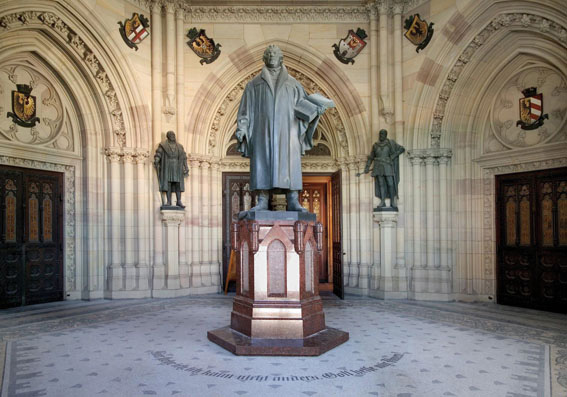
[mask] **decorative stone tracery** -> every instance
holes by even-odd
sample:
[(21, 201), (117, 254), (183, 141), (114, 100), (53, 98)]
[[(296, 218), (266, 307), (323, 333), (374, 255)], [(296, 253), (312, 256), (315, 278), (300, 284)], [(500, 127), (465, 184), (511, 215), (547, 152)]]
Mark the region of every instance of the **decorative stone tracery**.
[(484, 27), (484, 29), (477, 34), (472, 41), (468, 44), (450, 70), (439, 94), (434, 112), (431, 132), (432, 144), (433, 147), (439, 147), (439, 142), (442, 130), (442, 126), (446, 108), (453, 89), (465, 66), (471, 60), (478, 49), (489, 40), (491, 36), (503, 28), (520, 27), (533, 29), (550, 36), (567, 48), (567, 27), (562, 26), (555, 22), (543, 17), (537, 15), (517, 13), (500, 14)]
[(0, 18), (0, 28), (6, 30), (15, 29), (22, 25), (44, 25), (51, 28), (84, 60), (104, 95), (105, 101), (111, 115), (112, 129), (117, 142), (120, 146), (124, 146), (126, 142), (126, 133), (123, 112), (119, 103), (115, 88), (110, 80), (106, 71), (98, 58), (93, 51), (79, 35), (66, 23), (56, 14), (49, 12), (25, 11), (5, 15)]

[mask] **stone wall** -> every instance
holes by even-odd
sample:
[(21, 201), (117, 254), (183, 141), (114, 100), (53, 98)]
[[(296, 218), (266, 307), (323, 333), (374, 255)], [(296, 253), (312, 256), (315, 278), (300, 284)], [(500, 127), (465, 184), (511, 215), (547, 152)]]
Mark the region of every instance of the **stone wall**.
[[(485, 299), (495, 294), (494, 174), (566, 165), (567, 133), (565, 123), (567, 21), (560, 0), (536, 1), (411, 0), (280, 2), (257, 1), (257, 5), (237, 6), (234, 2), (178, 1), (122, 0), (108, 1), (34, 0), (30, 1), (0, 0), (0, 113), (9, 111), (14, 84), (33, 84), (41, 123), (29, 130), (0, 118), (0, 163), (58, 170), (66, 175), (66, 292), (71, 299), (156, 297), (218, 292), (221, 284), (222, 171), (247, 171), (247, 160), (226, 154), (235, 130), (236, 112), (244, 84), (260, 71), (262, 52), (268, 44), (279, 44), (291, 74), (311, 92), (323, 92), (338, 105), (322, 117), (321, 127), (328, 140), (330, 156), (304, 160), (304, 171), (330, 173), (341, 169), (344, 278), (346, 292), (388, 298), (433, 299)], [(401, 158), (399, 213), (396, 218), (372, 217), (375, 203), (372, 177), (354, 175), (363, 170), (370, 147), (382, 127), (408, 151)], [(189, 155), (190, 175), (186, 182), (184, 218), (163, 220), (152, 161), (155, 149), (168, 130), (174, 130)], [(545, 98), (545, 112), (551, 115), (544, 127), (528, 135), (516, 126), (517, 100), (524, 85), (537, 85)], [(341, 64), (333, 55), (331, 46), (359, 27), (368, 33), (367, 45), (352, 65)], [(204, 66), (186, 44), (189, 28), (205, 29), (208, 36), (222, 45), (219, 59)], [(135, 11), (150, 19), (150, 35), (135, 51), (124, 44), (117, 27)], [(431, 44), (419, 53), (403, 36), (405, 19), (416, 12), (435, 26)], [(177, 228), (179, 259), (172, 264), (164, 235), (172, 227)]]

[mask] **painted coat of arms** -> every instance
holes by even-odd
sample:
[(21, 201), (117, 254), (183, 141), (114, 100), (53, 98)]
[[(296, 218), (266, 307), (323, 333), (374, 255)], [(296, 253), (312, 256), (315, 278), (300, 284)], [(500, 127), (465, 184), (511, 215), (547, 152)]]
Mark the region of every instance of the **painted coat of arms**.
[(365, 31), (359, 27), (355, 33), (351, 28), (348, 33), (346, 37), (340, 40), (338, 44), (333, 44), (334, 54), (339, 61), (345, 64), (354, 63), (354, 59), (362, 50), (367, 44), (364, 40), (367, 36)]
[(24, 84), (17, 84), (17, 91), (12, 91), (12, 112), (8, 112), (6, 116), (12, 118), (13, 122), (23, 127), (29, 128), (34, 127), (36, 123), (40, 122), (39, 118), (36, 115), (36, 97), (31, 95), (32, 87)]
[(525, 130), (529, 130), (536, 129), (544, 124), (544, 119), (549, 119), (548, 114), (543, 114), (543, 94), (537, 94), (537, 87), (531, 87), (522, 91), (524, 98), (520, 98), (519, 102), (520, 118), (515, 124)]
[(195, 54), (201, 58), (200, 62), (202, 65), (205, 63), (209, 64), (213, 62), (217, 59), (221, 52), (220, 50), (221, 44), (215, 44), (214, 40), (207, 36), (204, 29), (198, 30), (195, 28), (191, 28), (188, 33), (187, 36), (190, 40), (187, 42), (188, 46), (192, 49)]
[(405, 20), (404, 27), (406, 31), (404, 35), (411, 43), (417, 46), (416, 51), (417, 52), (427, 46), (431, 39), (434, 31), (433, 27), (434, 23), (427, 24), (427, 22), (421, 19), (419, 14), (414, 14)]
[(132, 18), (128, 19), (123, 22), (118, 22), (119, 26), (120, 24), (119, 30), (121, 35), (126, 44), (131, 48), (134, 48), (137, 52), (138, 48), (137, 45), (141, 43), (149, 34), (149, 21), (144, 16), (134, 12)]

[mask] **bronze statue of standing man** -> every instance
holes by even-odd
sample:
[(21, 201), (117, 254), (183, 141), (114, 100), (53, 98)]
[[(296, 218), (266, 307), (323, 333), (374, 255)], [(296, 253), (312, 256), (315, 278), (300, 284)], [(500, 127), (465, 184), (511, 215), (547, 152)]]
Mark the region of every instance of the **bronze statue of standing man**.
[[(264, 52), (263, 59), (265, 65), (260, 73), (246, 85), (237, 115), (237, 127), (236, 136), (239, 142), (239, 150), (245, 157), (250, 157), (250, 189), (258, 192), (258, 205), (251, 209), (250, 212), (268, 210), (269, 191), (285, 192), (287, 201), (287, 211), (307, 212), (298, 202), (298, 191), (302, 189), (301, 156), (313, 146), (313, 135), (320, 117), (328, 106), (335, 106), (331, 101), (321, 96), (313, 95), (309, 96), (299, 82), (289, 74), (283, 62), (283, 54), (280, 48), (271, 44)], [(295, 110), (303, 105), (312, 107), (311, 117), (298, 116)]]
[[(398, 195), (399, 173), (399, 157), (406, 149), (394, 141), (387, 138), (387, 131), (383, 129), (379, 131), (379, 139), (373, 146), (365, 167), (364, 173), (369, 173), (371, 164), (374, 163), (371, 176), (375, 178), (375, 196), (381, 199), (379, 206), (375, 210), (379, 211), (386, 209), (385, 199), (389, 198), (392, 209), (397, 210), (396, 199)], [(357, 178), (362, 173), (356, 173)]]
[(167, 201), (164, 205), (162, 200), (163, 207), (167, 207), (172, 206), (171, 201), (171, 194), (175, 190), (177, 200), (176, 207), (185, 208), (181, 201), (181, 194), (184, 190), (184, 179), (189, 173), (189, 169), (187, 163), (187, 157), (184, 149), (182, 145), (176, 142), (175, 132), (169, 130), (166, 135), (166, 139), (159, 144), (154, 157), (154, 166), (156, 170), (159, 182), (159, 186), (160, 194), (166, 192)]

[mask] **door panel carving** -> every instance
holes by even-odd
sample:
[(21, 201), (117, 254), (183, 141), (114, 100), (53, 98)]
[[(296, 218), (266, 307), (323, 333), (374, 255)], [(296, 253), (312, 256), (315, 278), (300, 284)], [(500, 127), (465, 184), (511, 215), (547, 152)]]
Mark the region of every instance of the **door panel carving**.
[(62, 202), (63, 182), (62, 174), (44, 171), (6, 167), (0, 167), (0, 205), (3, 210), (0, 213), (0, 228), (1, 232), (0, 251), (0, 307), (6, 307), (63, 300)]

